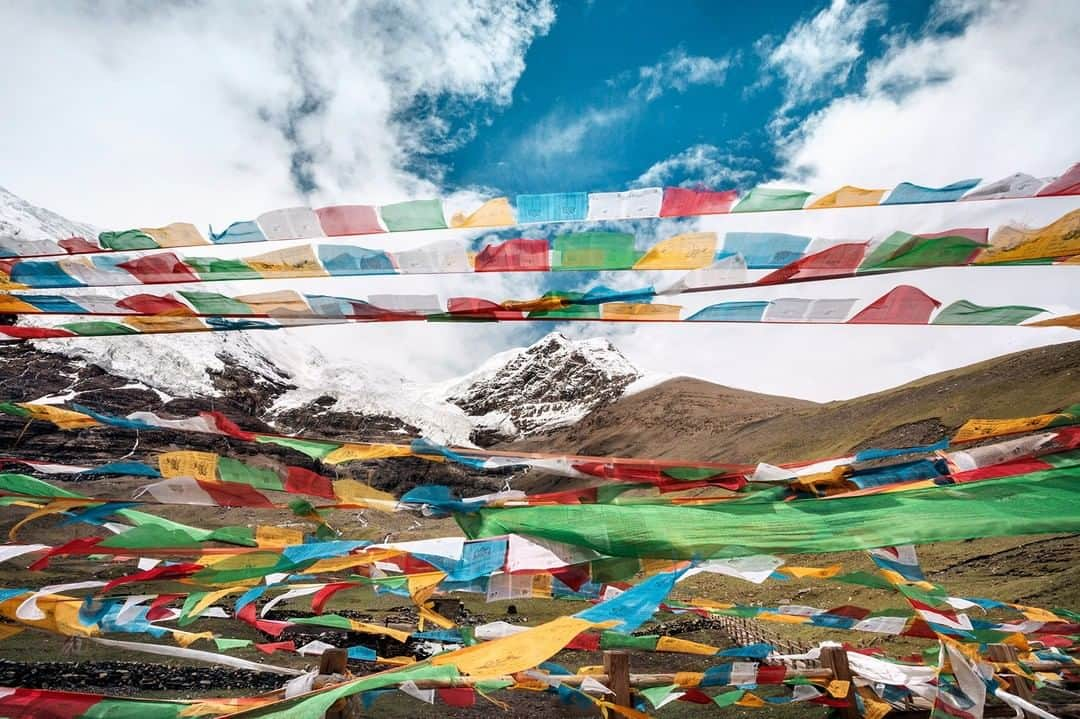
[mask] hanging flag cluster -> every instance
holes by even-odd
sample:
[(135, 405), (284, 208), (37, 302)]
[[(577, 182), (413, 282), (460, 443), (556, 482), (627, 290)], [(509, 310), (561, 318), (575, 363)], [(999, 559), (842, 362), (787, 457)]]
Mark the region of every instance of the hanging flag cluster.
[(1080, 210), (1074, 210), (1039, 228), (1008, 223), (992, 228), (944, 228), (935, 232), (914, 233), (900, 230), (863, 240), (822, 238), (787, 232), (691, 232), (674, 235), (641, 250), (633, 233), (604, 231), (572, 232), (549, 238), (481, 239), (474, 244), (451, 240), (395, 252), (346, 245), (302, 244), (245, 258), (181, 257), (169, 251), (143, 255), (108, 254), (53, 260), (2, 260), (0, 266), (7, 274), (8, 288), (63, 288), (230, 281), (416, 274), (649, 270), (698, 270), (686, 281), (711, 287), (745, 283), (745, 270), (772, 270), (756, 284), (770, 284), (939, 267), (990, 266), (1021, 263), (1067, 261), (1080, 255)]
[[(1020, 676), (1038, 686), (1076, 677), (1080, 616), (1073, 611), (950, 593), (922, 572), (914, 545), (928, 542), (1080, 532), (1080, 405), (1033, 417), (970, 420), (941, 442), (793, 462), (752, 464), (451, 447), (422, 438), (369, 442), (245, 430), (217, 411), (179, 418), (138, 411), (122, 417), (82, 406), (0, 400), (0, 414), (65, 430), (171, 432), (167, 451), (141, 450), (106, 464), (25, 455), (15, 440), (0, 461), (0, 504), (12, 519), (0, 557), (13, 571), (0, 591), (0, 641), (25, 633), (77, 638), (99, 646), (265, 673), (282, 678), (280, 691), (249, 697), (151, 701), (31, 688), (0, 689), (0, 715), (10, 717), (243, 717), (316, 719), (341, 700), (354, 696), (370, 711), (386, 695), (467, 708), (505, 691), (547, 692), (574, 708), (638, 717), (674, 702), (754, 708), (800, 702), (854, 710), (878, 719), (894, 708), (923, 707), (938, 716), (979, 717), (990, 696), (1032, 716), (1043, 710), (1010, 690)], [(777, 285), (940, 268), (1023, 266), (1080, 267), (1080, 164), (1053, 179), (1017, 174), (992, 183), (966, 179), (937, 189), (904, 182), (890, 190), (844, 187), (824, 195), (766, 186), (745, 192), (676, 188), (503, 197), (463, 206), (439, 200), (276, 210), (204, 235), (189, 223), (102, 233), (93, 238), (0, 238), (0, 315), (17, 316), (19, 324), (0, 324), (0, 339), (39, 339), (282, 328), (308, 325), (401, 321), (626, 321), (1080, 327), (1077, 309), (939, 299), (903, 283), (876, 297), (798, 298), (772, 294)], [(357, 298), (283, 290), (238, 294), (205, 291), (200, 283), (389, 275), (566, 272), (679, 272), (636, 289), (556, 289), (530, 299), (391, 294)], [(936, 641), (932, 651), (904, 657), (825, 644), (787, 655), (771, 641), (703, 642), (639, 630), (659, 614), (842, 632), (848, 636)], [(808, 579), (884, 592), (887, 604), (730, 603), (696, 595), (691, 579), (705, 573), (760, 584)], [(564, 649), (588, 652), (617, 649), (708, 658), (705, 670), (638, 676), (636, 706), (618, 704), (603, 672), (565, 669), (550, 661)], [(404, 460), (451, 464), (466, 478), (507, 478), (504, 489), (484, 495), (427, 482), (389, 492), (337, 472), (348, 463)], [(459, 594), (492, 603), (527, 600), (567, 602), (563, 615), (532, 627), (505, 621), (460, 624), (439, 602)], [(397, 540), (393, 534), (349, 538), (341, 529), (345, 511), (362, 518), (368, 510), (454, 520), (465, 536)], [(366, 676), (331, 680), (299, 668), (300, 660), (332, 650), (385, 669)], [(792, 563), (781, 554), (867, 551), (875, 572)], [(220, 508), (224, 526), (200, 527), (159, 515), (178, 506)], [(456, 229), (444, 241), (377, 249), (381, 235)], [(388, 596), (406, 601), (396, 622), (355, 611), (361, 599)], [(701, 302), (697, 292), (761, 288), (762, 298)], [(86, 287), (186, 284), (160, 293), (88, 293)], [(525, 492), (509, 484), (521, 472), (558, 483), (547, 492)], [(804, 667), (838, 651), (848, 659), (850, 679), (840, 679), (835, 665)], [(228, 244), (290, 243), (246, 257)], [(217, 437), (213, 452), (185, 448), (184, 438), (204, 436)], [(999, 662), (986, 646), (1013, 647), (1015, 661)], [(875, 207), (850, 214), (812, 210)], [(45, 538), (54, 526), (66, 528), (60, 540)], [(78, 575), (54, 581), (45, 571)], [(243, 442), (245, 459), (230, 455)]]
[(314, 209), (303, 207), (281, 209), (263, 213), (253, 220), (235, 222), (220, 232), (210, 231), (207, 239), (190, 223), (176, 222), (163, 227), (101, 232), (96, 238), (73, 237), (48, 240), (0, 239), (0, 257), (26, 257), (186, 247), (433, 230), (456, 228), (496, 228), (538, 223), (589, 222), (763, 212), (1059, 196), (1080, 194), (1080, 164), (1074, 165), (1057, 178), (1041, 179), (1022, 173), (983, 183), (978, 179), (966, 179), (935, 188), (904, 182), (889, 190), (846, 186), (821, 195), (806, 190), (758, 187), (742, 194), (735, 190), (704, 190), (673, 187), (597, 193), (580, 192), (518, 195), (512, 205), (508, 197), (493, 198), (457, 213), (442, 200), (419, 200), (386, 205), (342, 205)]

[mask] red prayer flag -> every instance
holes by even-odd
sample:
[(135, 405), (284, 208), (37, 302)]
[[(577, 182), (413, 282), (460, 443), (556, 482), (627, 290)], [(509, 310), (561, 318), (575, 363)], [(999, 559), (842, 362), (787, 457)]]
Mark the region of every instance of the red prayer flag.
[(277, 651), (295, 651), (296, 647), (294, 641), (290, 640), (290, 641), (263, 643), (257, 643), (254, 645), (256, 649), (266, 654), (272, 654)]
[(315, 210), (325, 234), (330, 237), (381, 233), (385, 232), (380, 223), (375, 207), (363, 205), (342, 205), (326, 207)]
[(778, 684), (783, 682), (787, 675), (787, 669), (783, 666), (774, 666), (762, 664), (758, 666), (756, 678), (756, 683), (761, 684)]
[(721, 191), (701, 190), (673, 187), (664, 188), (663, 199), (659, 217), (723, 214), (730, 212), (732, 206), (738, 198), (738, 193), (734, 190)]
[(474, 266), (476, 272), (541, 271), (550, 271), (549, 243), (547, 239), (533, 239), (517, 238), (484, 247), (476, 256)]
[(233, 482), (210, 482), (197, 480), (198, 485), (221, 507), (242, 507), (273, 508), (273, 503), (263, 494), (249, 485)]
[(283, 631), (291, 625), (287, 622), (281, 621), (260, 619), (257, 615), (255, 603), (250, 603), (235, 614), (237, 618), (265, 633), (275, 637), (280, 636)]
[(153, 568), (117, 578), (106, 584), (101, 591), (107, 592), (120, 585), (139, 582), (166, 579), (179, 579), (184, 578), (204, 569), (203, 565), (192, 563), (182, 563), (173, 565), (160, 565)]
[(868, 243), (843, 243), (801, 258), (768, 274), (757, 282), (757, 284), (774, 284), (796, 279), (853, 275), (864, 258)]
[(440, 688), (436, 690), (439, 697), (443, 702), (451, 706), (460, 707), (470, 707), (475, 705), (475, 690), (470, 687), (455, 687), (453, 688)]
[(464, 297), (451, 297), (448, 302), (448, 310), (450, 314), (476, 317), (481, 319), (500, 320), (516, 320), (524, 318), (524, 313), (520, 311), (503, 309), (499, 304), (492, 301), (480, 298)]
[(121, 308), (128, 309), (141, 314), (154, 315), (189, 316), (194, 314), (193, 309), (171, 296), (161, 296), (149, 294), (136, 294), (116, 301), (116, 305)]
[(288, 466), (287, 475), (284, 486), (286, 492), (297, 493), (331, 499), (335, 499), (332, 480), (315, 472), (300, 467)]
[(599, 651), (600, 647), (600, 635), (597, 633), (589, 633), (585, 632), (576, 636), (566, 647), (567, 649), (585, 651)]
[(9, 719), (69, 719), (86, 715), (89, 709), (104, 699), (99, 695), (47, 690), (15, 688), (6, 691), (0, 699), (0, 714)]
[(145, 284), (180, 283), (198, 281), (199, 277), (175, 255), (171, 253), (159, 254), (136, 258), (116, 265), (129, 272), (141, 282)]
[(146, 616), (147, 621), (154, 621), (168, 617), (170, 613), (167, 605), (182, 596), (181, 594), (162, 594), (151, 600)]
[(900, 285), (873, 302), (850, 319), (847, 323), (927, 324), (931, 314), (941, 303), (916, 287)]
[(358, 583), (352, 582), (329, 583), (313, 595), (312, 606), (312, 611), (316, 614), (322, 614), (325, 604), (332, 596), (338, 592), (351, 587), (359, 586)]
[(1048, 196), (1071, 195), (1080, 194), (1080, 163), (1076, 163), (1071, 167), (1061, 176), (1040, 189), (1036, 196)]
[(200, 416), (210, 420), (218, 430), (227, 436), (244, 441), (253, 441), (256, 437), (255, 433), (249, 432), (242, 429), (223, 414), (216, 411), (210, 412), (200, 412)]
[(98, 245), (94, 244), (79, 236), (74, 236), (59, 241), (58, 244), (70, 254), (77, 254), (98, 252), (102, 249)]

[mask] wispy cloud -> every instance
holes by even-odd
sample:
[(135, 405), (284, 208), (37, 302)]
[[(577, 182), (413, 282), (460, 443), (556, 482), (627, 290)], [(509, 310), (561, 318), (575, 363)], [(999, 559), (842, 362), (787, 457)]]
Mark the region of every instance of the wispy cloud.
[[(449, 122), (510, 103), (530, 43), (552, 25), (555, 10), (550, 0), (469, 0), (437, 7), (424, 0), (390, 2), (160, 3), (147, 0), (105, 4), (87, 1), (64, 3), (7, 3), (0, 8), (0, 95), (18, 99), (19, 111), (0, 114), (0, 156), (4, 157), (5, 184), (31, 199), (102, 225), (150, 224), (179, 219), (221, 222), (289, 203), (350, 200), (388, 201), (438, 190), (409, 164), (417, 154), (440, 152), (449, 138)], [(440, 113), (411, 111), (424, 104), (439, 104)]]
[(684, 92), (694, 85), (723, 85), (726, 79), (727, 73), (737, 58), (733, 56), (714, 57), (689, 55), (680, 47), (668, 52), (655, 64), (638, 68), (638, 82), (630, 90), (629, 95), (634, 98), (641, 98), (648, 102), (655, 100), (668, 91)]
[(827, 97), (846, 85), (856, 64), (863, 57), (862, 40), (869, 27), (883, 23), (888, 12), (884, 0), (832, 0), (831, 4), (809, 19), (797, 22), (781, 40), (768, 35), (756, 43), (756, 48), (763, 58), (763, 75), (760, 82), (767, 83), (778, 77), (783, 87), (784, 101), (777, 114), (781, 128), (786, 124), (783, 120), (789, 112), (800, 105)]
[(991, 3), (973, 12), (970, 3), (951, 0), (936, 7), (931, 19), (947, 17), (966, 23), (956, 31), (941, 34), (931, 25), (915, 35), (895, 40), (886, 55), (869, 63), (862, 88), (834, 99), (795, 128), (779, 147), (786, 174), (824, 188), (847, 183), (884, 186), (907, 179), (932, 184), (973, 176), (1002, 177), (1019, 170), (1038, 175), (1057, 173), (1080, 157), (1080, 136), (1074, 130), (1080, 122), (1080, 105), (1070, 99), (1065, 78), (1080, 76), (1080, 53), (1075, 40), (1080, 34), (1080, 5), (1039, 0), (1022, 3)]
[[(656, 63), (625, 72), (604, 82), (605, 93), (589, 106), (576, 108), (556, 107), (539, 119), (516, 141), (510, 152), (517, 163), (540, 164), (553, 160), (563, 160), (580, 154), (591, 144), (597, 144), (613, 136), (631, 122), (649, 105), (670, 92), (684, 93), (694, 86), (723, 86), (729, 69), (738, 59), (736, 55), (713, 57), (687, 54), (684, 48), (678, 47), (665, 53)], [(594, 172), (606, 169), (602, 158), (593, 152), (588, 163)], [(552, 167), (552, 171), (568, 172), (565, 163)]]
[(711, 144), (698, 144), (652, 165), (634, 181), (633, 185), (640, 187), (674, 185), (688, 186), (701, 185), (708, 187), (729, 187), (743, 185), (757, 176), (760, 168), (757, 160), (725, 151)]

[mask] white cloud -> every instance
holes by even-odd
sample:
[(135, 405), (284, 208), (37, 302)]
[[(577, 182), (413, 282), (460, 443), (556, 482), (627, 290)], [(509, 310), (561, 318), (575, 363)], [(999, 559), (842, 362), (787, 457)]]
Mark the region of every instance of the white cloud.
[(633, 186), (645, 187), (677, 184), (685, 186), (702, 185), (714, 188), (729, 187), (744, 184), (755, 175), (755, 160), (724, 151), (711, 144), (698, 144), (652, 165), (633, 182)]
[(790, 110), (802, 104), (829, 95), (845, 85), (856, 63), (863, 55), (861, 41), (869, 26), (883, 23), (887, 10), (885, 3), (880, 0), (833, 0), (829, 6), (808, 20), (799, 21), (779, 43), (772, 37), (763, 38), (756, 47), (764, 56), (763, 66), (766, 72), (778, 76), (783, 84), (784, 102), (779, 112), (780, 120)]
[(640, 67), (638, 71), (639, 82), (630, 90), (631, 97), (641, 97), (647, 101), (653, 101), (669, 90), (684, 92), (692, 85), (722, 85), (725, 81), (728, 70), (734, 62), (731, 56), (723, 57), (694, 56), (688, 55), (682, 47), (669, 51), (654, 65)]
[(1080, 4), (1034, 0), (1022, 3), (991, 3), (975, 14), (962, 12), (966, 4), (948, 3), (952, 15), (971, 18), (961, 33), (927, 35), (896, 42), (884, 57), (869, 64), (865, 84), (858, 92), (836, 99), (803, 123), (781, 147), (787, 176), (826, 190), (845, 183), (885, 187), (907, 179), (925, 184), (945, 183), (964, 177), (995, 179), (1019, 170), (1040, 176), (1055, 175), (1080, 158), (1080, 105), (1075, 101), (1074, 78), (1080, 77)]
[[(611, 165), (603, 158), (602, 143), (609, 142), (650, 104), (668, 92), (684, 93), (694, 85), (723, 85), (728, 70), (737, 59), (733, 56), (714, 57), (689, 55), (680, 46), (665, 53), (655, 64), (639, 67), (635, 73), (623, 73), (607, 81), (608, 96), (591, 105), (572, 108), (559, 106), (548, 111), (515, 141), (508, 152), (509, 162), (530, 167), (529, 172), (571, 175), (578, 182), (588, 182), (607, 173)], [(584, 154), (588, 156), (587, 162), (567, 166), (567, 159)]]
[(7, 109), (0, 117), (0, 182), (28, 199), (100, 225), (125, 226), (184, 220), (225, 222), (301, 201), (386, 201), (436, 192), (435, 184), (406, 170), (410, 151), (446, 141), (446, 126), (435, 114), (405, 112), (419, 102), (441, 97), (468, 103), (506, 104), (524, 67), (524, 53), (535, 36), (544, 33), (555, 19), (551, 2), (480, 0), (436, 6), (423, 2), (342, 2), (284, 2), (266, 6), (247, 3), (8, 3), (0, 7), (0, 91)]

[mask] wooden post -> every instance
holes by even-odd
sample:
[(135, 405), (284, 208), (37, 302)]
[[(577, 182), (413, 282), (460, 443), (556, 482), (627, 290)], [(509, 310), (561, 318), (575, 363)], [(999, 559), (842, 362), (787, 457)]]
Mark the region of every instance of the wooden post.
[(849, 692), (847, 698), (847, 705), (838, 709), (840, 719), (859, 719), (860, 715), (855, 702), (855, 687), (844, 647), (830, 647), (822, 647), (821, 658), (823, 666), (831, 670), (834, 679), (849, 682)]
[[(1009, 678), (1010, 690), (1020, 698), (1030, 702), (1033, 700), (1034, 690), (1033, 682), (1027, 678), (1019, 675), (1011, 674), (1005, 676)], [(988, 648), (988, 656), (995, 663), (1016, 663), (1018, 659), (1018, 654), (1015, 647), (1005, 644), (991, 644)], [(1024, 717), (1032, 717), (1031, 712), (1024, 712)]]
[[(325, 651), (320, 655), (319, 670), (319, 675), (345, 675), (347, 671), (347, 663), (348, 655), (345, 649), (334, 648)], [(347, 719), (347, 699), (341, 699), (332, 705), (325, 714), (325, 719)]]
[(617, 650), (608, 650), (603, 652), (603, 662), (604, 670), (608, 680), (608, 688), (614, 692), (614, 704), (621, 706), (632, 707), (631, 696), (630, 669), (630, 657), (628, 652)]

